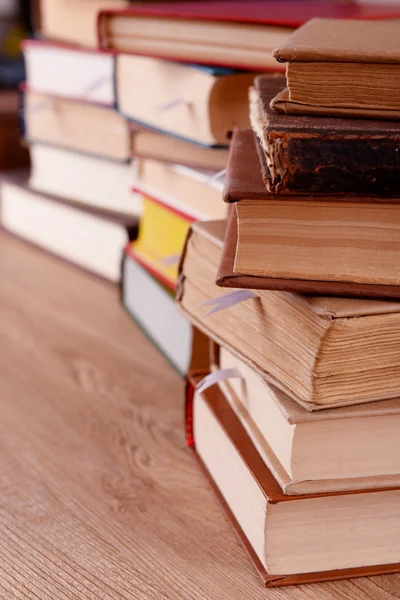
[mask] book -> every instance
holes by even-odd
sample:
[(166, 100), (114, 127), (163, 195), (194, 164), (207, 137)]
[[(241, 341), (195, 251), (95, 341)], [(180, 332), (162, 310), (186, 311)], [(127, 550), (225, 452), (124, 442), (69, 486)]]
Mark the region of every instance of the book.
[(116, 57), (116, 84), (117, 106), (122, 115), (142, 125), (206, 146), (228, 145), (227, 135), (234, 127), (249, 124), (248, 106), (246, 100), (249, 86), (255, 77), (253, 73), (236, 72), (230, 69), (185, 64), (126, 54), (121, 54)]
[(51, 40), (57, 40), (66, 43), (93, 48), (97, 48), (97, 17), (100, 10), (108, 8), (124, 8), (130, 5), (128, 0), (36, 0), (36, 27), (44, 38)]
[(141, 196), (143, 208), (141, 218), (139, 235), (137, 240), (130, 250), (131, 254), (153, 275), (171, 290), (175, 290), (177, 281), (179, 260), (184, 244), (187, 232), (193, 219), (189, 216), (145, 194)]
[(400, 182), (397, 174), (400, 163), (397, 150), (400, 142), (400, 129), (397, 122), (368, 119), (335, 118), (292, 115), (281, 114), (274, 109), (281, 100), (275, 100), (285, 85), (283, 77), (270, 75), (256, 78), (250, 94), (250, 112), (252, 127), (258, 137), (265, 156), (264, 182), (269, 192), (283, 194), (311, 194), (385, 196), (400, 196)]
[(395, 301), (372, 300), (308, 295), (253, 289), (254, 296), (205, 317), (210, 307), (201, 305), (224, 297), (227, 292), (216, 285), (215, 278), (221, 259), (226, 225), (225, 221), (194, 222), (189, 231), (180, 266), (177, 293), (177, 300), (184, 315), (215, 342), (227, 349), (308, 410), (318, 410), (399, 397), (400, 373), (396, 349), (400, 339), (400, 303)]
[(25, 39), (22, 44), (26, 70), (26, 82), (29, 88), (37, 93), (93, 102), (113, 107), (115, 103), (114, 74), (114, 57), (111, 53), (99, 52), (93, 49), (88, 49), (57, 43), (33, 39)]
[(153, 130), (139, 127), (135, 124), (131, 122), (132, 144), (132, 148), (133, 156), (147, 158), (161, 162), (187, 166), (193, 169), (203, 169), (216, 173), (226, 168), (228, 157), (228, 148), (223, 147), (211, 148), (206, 148), (200, 145), (187, 142), (177, 137), (167, 136), (164, 134)]
[(43, 249), (76, 265), (115, 283), (119, 282), (121, 271), (121, 252), (129, 240), (137, 237), (138, 219), (98, 209), (72, 201), (65, 200), (33, 191), (25, 183), (3, 182), (1, 188), (0, 222), (4, 229)]
[(366, 19), (399, 17), (400, 11), (392, 6), (376, 3), (372, 5), (342, 4), (333, 2), (287, 1), (272, 2), (259, 0), (247, 2), (199, 2), (135, 5), (126, 10), (110, 7), (100, 13), (98, 34), (99, 44), (102, 49), (167, 58), (182, 62), (224, 65), (242, 68), (264, 70), (280, 70), (272, 56), (273, 49), (283, 44), (292, 31), (313, 17)]
[[(379, 488), (400, 486), (400, 463), (397, 453), (392, 451), (397, 442), (400, 416), (400, 399), (379, 401), (355, 406), (309, 412), (277, 388), (270, 384), (255, 371), (224, 347), (211, 344), (211, 371), (218, 374), (221, 378), (218, 384), (230, 406), (238, 417), (250, 438), (285, 494), (293, 495)], [(227, 372), (237, 374), (226, 379), (222, 378)]]
[(88, 155), (70, 150), (49, 146), (39, 143), (32, 143), (30, 147), (32, 166), (30, 185), (34, 190), (48, 194), (56, 195), (102, 208), (127, 214), (136, 215), (140, 213), (141, 209), (137, 196), (131, 192), (131, 187), (133, 178), (130, 163), (107, 160), (102, 157)]
[(210, 171), (195, 169), (176, 164), (169, 164), (146, 158), (141, 158), (136, 161), (135, 168), (136, 172), (135, 189), (146, 195), (157, 199), (166, 205), (183, 213), (192, 220), (197, 219), (201, 220), (226, 218), (227, 208), (221, 200), (223, 185), (223, 178), (214, 178), (214, 173)]
[(296, 104), (300, 111), (301, 105), (317, 107), (319, 114), (324, 114), (324, 106), (329, 110), (346, 109), (348, 116), (364, 116), (364, 111), (369, 111), (370, 118), (387, 118), (386, 111), (390, 111), (390, 118), (399, 119), (400, 103), (400, 86), (399, 82), (400, 64), (400, 52), (398, 42), (400, 31), (400, 23), (396, 20), (373, 22), (354, 20), (343, 21), (335, 19), (312, 19), (293, 33), (291, 37), (274, 51), (274, 56), (278, 61), (287, 63), (286, 75), (290, 104)]
[(206, 355), (206, 347), (207, 341), (200, 333), (195, 331), (187, 320), (180, 315), (176, 307), (173, 293), (154, 277), (136, 260), (136, 256), (131, 254), (129, 245), (123, 259), (122, 290), (122, 304), (133, 319), (179, 373), (184, 376), (189, 369), (192, 358), (192, 347), (199, 368), (202, 357)]
[(0, 171), (6, 171), (12, 169), (22, 169), (29, 166), (29, 155), (28, 151), (20, 142), (20, 120), (19, 115), (20, 103), (18, 90), (0, 90)]
[(130, 161), (132, 152), (130, 128), (127, 122), (112, 108), (92, 103), (46, 95), (26, 88), (24, 95), (24, 113), (25, 137), (28, 143), (39, 143), (58, 147), (63, 149), (76, 151), (117, 161)]
[(398, 556), (400, 551), (398, 530), (400, 488), (337, 494), (317, 494), (290, 496), (284, 494), (217, 385), (200, 394), (195, 388), (200, 378), (192, 378), (187, 391), (187, 442), (194, 450), (226, 513), (266, 586), (280, 586), (366, 576), (400, 571)]
[[(224, 190), (224, 200), (232, 205), (232, 219), (226, 241), (226, 255), (230, 257), (235, 277), (235, 287), (248, 287), (247, 275), (252, 277), (250, 287), (327, 294), (373, 297), (400, 298), (399, 275), (395, 266), (398, 259), (398, 232), (400, 224), (400, 205), (397, 198), (344, 196), (336, 198), (331, 196), (270, 194), (265, 187), (261, 172), (267, 170), (266, 161), (256, 138), (250, 130), (237, 130), (233, 136)], [(231, 280), (228, 275), (224, 284), (228, 285)]]

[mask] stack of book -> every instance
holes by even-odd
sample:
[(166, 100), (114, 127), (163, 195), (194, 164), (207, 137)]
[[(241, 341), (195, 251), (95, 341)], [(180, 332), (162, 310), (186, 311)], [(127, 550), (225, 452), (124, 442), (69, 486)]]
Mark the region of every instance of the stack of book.
[(226, 219), (227, 207), (219, 202), (228, 153), (228, 132), (237, 126), (250, 126), (247, 100), (248, 90), (257, 72), (284, 71), (284, 67), (275, 61), (271, 54), (272, 49), (286, 40), (296, 24), (300, 25), (316, 14), (328, 14), (343, 17), (355, 14), (375, 16), (383, 12), (374, 7), (363, 8), (329, 2), (224, 2), (134, 5), (128, 9), (116, 7), (101, 11), (98, 22), (99, 43), (102, 50), (115, 52), (115, 86), (118, 111), (131, 122), (135, 163), (134, 191), (141, 196), (143, 211), (138, 240), (127, 247), (124, 260), (122, 296), (124, 306), (180, 373), (187, 373), (193, 342), (193, 329), (176, 310), (174, 302), (179, 262), (187, 231), (194, 220)]
[[(26, 79), (23, 89), (23, 103), (24, 139), (29, 148), (32, 166), (29, 179), (3, 183), (1, 198), (1, 223), (5, 229), (41, 247), (113, 282), (120, 281), (122, 251), (128, 241), (137, 235), (140, 200), (132, 193), (131, 136), (129, 124), (115, 109), (114, 58), (112, 54), (98, 51), (95, 38), (97, 11), (114, 2), (82, 1), (79, 11), (79, 24), (71, 2), (59, 1), (51, 2), (39, 1), (40, 19), (39, 27), (43, 40), (25, 40), (23, 47), (26, 69)], [(87, 5), (89, 16), (82, 17)]]
[[(251, 129), (236, 129), (233, 135), (223, 196), (230, 209), (228, 219), (192, 224), (180, 270), (177, 299), (182, 313), (210, 339), (207, 371), (190, 373), (187, 394), (187, 437), (266, 585), (277, 586), (400, 571), (400, 364), (400, 275), (397, 267), (400, 233), (400, 170), (399, 153), (400, 77), (400, 21), (367, 22), (312, 19), (273, 52), (276, 59), (287, 63), (286, 74), (257, 77), (250, 91)], [(220, 286), (233, 289), (221, 295)]]

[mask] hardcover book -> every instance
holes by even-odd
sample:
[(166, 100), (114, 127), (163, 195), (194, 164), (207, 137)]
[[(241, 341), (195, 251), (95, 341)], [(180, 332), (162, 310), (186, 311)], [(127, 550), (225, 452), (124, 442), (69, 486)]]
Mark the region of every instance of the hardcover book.
[(378, 3), (365, 5), (350, 3), (281, 0), (277, 2), (255, 0), (247, 2), (242, 1), (195, 2), (135, 5), (126, 10), (121, 10), (110, 8), (100, 13), (98, 34), (100, 48), (121, 52), (155, 56), (183, 62), (224, 65), (255, 70), (277, 70), (281, 68), (272, 57), (273, 49), (284, 44), (288, 36), (292, 31), (313, 17), (348, 19), (384, 19), (400, 17), (400, 11), (394, 7)]
[(135, 124), (131, 122), (132, 142), (132, 148), (133, 156), (146, 158), (159, 162), (185, 166), (195, 169), (201, 169), (217, 173), (226, 168), (229, 153), (228, 148), (206, 148), (200, 145), (188, 142), (177, 137), (167, 136), (164, 134), (153, 130), (139, 127)]
[(207, 340), (204, 340), (204, 336), (195, 330), (185, 318), (178, 312), (174, 299), (174, 294), (150, 273), (137, 259), (136, 254), (131, 252), (131, 246), (127, 246), (123, 261), (122, 278), (122, 304), (130, 315), (149, 338), (173, 366), (182, 375), (186, 375), (191, 363), (196, 360), (198, 366), (207, 355), (206, 350)]
[(104, 158), (116, 161), (128, 162), (132, 156), (130, 126), (113, 108), (92, 103), (41, 94), (28, 89), (24, 93), (25, 138), (28, 142), (33, 143), (37, 142)]
[(26, 82), (29, 88), (38, 93), (92, 102), (109, 106), (114, 106), (115, 102), (114, 75), (114, 54), (79, 47), (33, 39), (25, 39), (22, 44), (26, 70)]
[[(379, 401), (348, 407), (309, 412), (284, 393), (269, 383), (241, 360), (224, 347), (211, 343), (211, 369), (220, 379), (218, 384), (233, 411), (237, 415), (250, 438), (285, 494), (293, 495), (400, 486), (400, 454), (394, 450), (400, 442), (397, 431), (400, 423), (400, 399)], [(225, 379), (223, 373), (232, 375)]]
[(195, 388), (200, 378), (192, 378), (187, 389), (187, 442), (194, 450), (238, 535), (260, 574), (266, 586), (280, 586), (374, 575), (400, 571), (398, 560), (400, 549), (399, 542), (400, 492), (399, 488), (389, 490), (384, 488), (372, 492), (358, 490), (339, 494), (317, 494), (290, 496), (284, 494), (220, 390), (215, 386), (200, 394)]
[(280, 62), (287, 62), (287, 79), (289, 102), (285, 109), (290, 111), (292, 105), (301, 112), (301, 106), (316, 107), (318, 114), (335, 114), (336, 109), (345, 109), (347, 116), (364, 116), (367, 110), (371, 118), (400, 118), (400, 50), (398, 41), (400, 34), (400, 23), (396, 20), (373, 22), (362, 22), (358, 20), (312, 19), (300, 28), (283, 44), (274, 51), (274, 57)]
[(147, 195), (140, 195), (143, 206), (138, 239), (130, 248), (130, 253), (139, 262), (154, 276), (173, 292), (176, 287), (179, 261), (187, 233), (193, 218)]
[(269, 192), (283, 194), (327, 194), (331, 195), (400, 196), (400, 179), (398, 175), (400, 160), (398, 149), (400, 142), (400, 128), (398, 122), (368, 119), (313, 117), (281, 114), (274, 109), (282, 101), (277, 99), (285, 84), (283, 76), (258, 76), (250, 93), (250, 112), (252, 127), (259, 139), (261, 147), (265, 155), (264, 182)]
[(225, 184), (224, 201), (233, 204), (225, 245), (225, 252), (218, 278), (219, 283), (226, 286), (273, 289), (333, 295), (400, 298), (400, 278), (396, 265), (399, 259), (400, 205), (397, 198), (375, 197), (298, 195), (270, 194), (263, 183), (262, 171), (268, 173), (268, 165), (256, 137), (250, 130), (237, 130), (233, 136)]
[(118, 110), (126, 117), (138, 124), (206, 146), (228, 146), (228, 133), (236, 126), (249, 126), (249, 119), (247, 101), (248, 89), (254, 78), (254, 73), (235, 72), (231, 69), (193, 65), (189, 65), (151, 58), (124, 54), (116, 56), (116, 89)]
[[(400, 397), (400, 372), (397, 349), (400, 342), (400, 302), (390, 301), (303, 295), (275, 291), (253, 290), (253, 296), (205, 317), (209, 309), (228, 292), (215, 285), (215, 276), (221, 260), (225, 230), (225, 221), (195, 222), (190, 229), (181, 263), (177, 294), (177, 300), (185, 316), (215, 342), (226, 348), (257, 372), (308, 410), (316, 410)], [(212, 305), (203, 306), (204, 301)]]
[(115, 283), (120, 282), (121, 268), (121, 253), (128, 241), (136, 238), (138, 229), (138, 220), (134, 217), (104, 210), (70, 200), (62, 199), (36, 192), (28, 187), (25, 183), (3, 182), (1, 192), (1, 204), (0, 217), (1, 225), (8, 231), (43, 249), (72, 263)]

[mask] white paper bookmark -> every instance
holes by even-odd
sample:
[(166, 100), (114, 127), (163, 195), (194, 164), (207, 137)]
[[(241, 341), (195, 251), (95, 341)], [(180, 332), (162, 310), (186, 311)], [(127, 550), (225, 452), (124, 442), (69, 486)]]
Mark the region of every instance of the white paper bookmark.
[(183, 98), (178, 98), (160, 105), (157, 105), (154, 107), (157, 112), (165, 112), (170, 110), (173, 108), (180, 106), (189, 106), (193, 103)]
[(167, 256), (159, 260), (159, 264), (168, 267), (174, 266), (178, 264), (180, 260), (181, 256), (180, 254), (175, 254)]
[(200, 307), (207, 306), (213, 306), (203, 317), (204, 318), (221, 311), (231, 307), (241, 302), (245, 301), (249, 299), (258, 297), (256, 293), (252, 290), (240, 289), (219, 297), (206, 301), (199, 305)]
[(213, 372), (209, 374), (196, 385), (196, 391), (200, 393), (204, 392), (206, 390), (212, 386), (222, 381), (226, 381), (227, 379), (238, 378), (242, 378), (240, 371), (236, 368), (226, 368)]
[(225, 168), (205, 179), (202, 183), (203, 186), (207, 186), (211, 184), (215, 181), (219, 181), (219, 180), (224, 178), (228, 169)]

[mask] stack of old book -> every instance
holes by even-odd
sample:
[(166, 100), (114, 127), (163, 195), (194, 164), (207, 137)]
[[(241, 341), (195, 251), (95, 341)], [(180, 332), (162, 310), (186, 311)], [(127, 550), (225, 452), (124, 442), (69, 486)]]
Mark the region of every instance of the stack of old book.
[(247, 101), (248, 90), (256, 72), (284, 71), (284, 67), (273, 59), (271, 52), (275, 46), (284, 42), (295, 26), (318, 14), (342, 17), (354, 15), (380, 17), (387, 15), (387, 9), (346, 5), (330, 2), (195, 2), (133, 5), (128, 9), (111, 6), (100, 13), (98, 23), (99, 44), (103, 50), (115, 52), (115, 86), (118, 111), (131, 122), (135, 160), (135, 191), (142, 198), (143, 210), (138, 240), (127, 246), (124, 259), (122, 297), (124, 306), (181, 374), (187, 372), (193, 340), (193, 329), (176, 310), (174, 301), (180, 257), (188, 229), (193, 221), (226, 218), (227, 207), (219, 201), (222, 185), (221, 171), (226, 167), (228, 139), (226, 134), (236, 126), (250, 126)]
[[(233, 137), (223, 198), (230, 207), (228, 222), (194, 223), (189, 233), (180, 272), (178, 299), (181, 310), (210, 340), (209, 355), (194, 364), (187, 391), (187, 442), (193, 446), (233, 524), (267, 585), (274, 586), (400, 571), (400, 273), (398, 266), (400, 247), (400, 23), (323, 20), (314, 19), (299, 29), (273, 55), (287, 64), (286, 79), (280, 75), (256, 77), (250, 96), (251, 129), (237, 129)], [(221, 295), (220, 286), (234, 289)]]
[[(129, 124), (115, 109), (114, 72), (114, 58), (112, 54), (98, 51), (96, 32), (97, 12), (115, 2), (104, 0), (85, 0), (79, 3), (79, 20), (77, 16), (78, 5), (69, 0), (41, 1), (39, 29), (43, 39), (24, 41), (23, 50), (26, 67), (26, 81), (23, 88), (23, 102), (24, 138), (29, 148), (32, 166), (29, 179), (5, 183), (2, 187), (1, 210), (1, 225), (11, 232), (49, 251), (114, 282), (120, 281), (121, 254), (128, 241), (136, 236), (141, 202), (132, 192), (131, 135)], [(122, 7), (125, 2), (116, 3)]]

